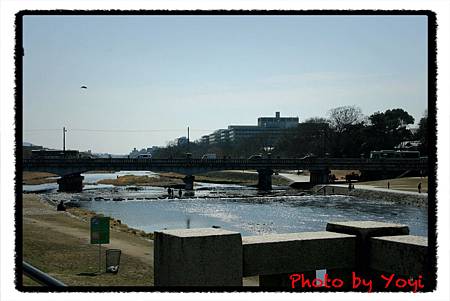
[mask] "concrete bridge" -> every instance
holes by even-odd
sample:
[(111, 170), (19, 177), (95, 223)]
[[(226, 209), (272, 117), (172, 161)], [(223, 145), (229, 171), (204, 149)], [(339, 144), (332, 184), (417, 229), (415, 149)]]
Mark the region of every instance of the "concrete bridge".
[(265, 190), (270, 190), (272, 186), (271, 177), (275, 170), (310, 170), (310, 184), (324, 184), (328, 183), (330, 170), (359, 170), (364, 174), (400, 174), (406, 171), (426, 171), (428, 163), (427, 158), (415, 159), (378, 159), (352, 158), (308, 158), (304, 159), (290, 158), (244, 159), (195, 159), (191, 158), (177, 159), (140, 159), (122, 158), (100, 159), (40, 159), (27, 159), (23, 161), (23, 171), (32, 171), (50, 172), (62, 176), (58, 181), (60, 191), (81, 191), (83, 178), (80, 174), (89, 171), (110, 171), (133, 170), (143, 170), (157, 172), (174, 172), (186, 175), (184, 179), (187, 190), (193, 190), (194, 175), (211, 171), (230, 170), (256, 170), (258, 174), (258, 188)]

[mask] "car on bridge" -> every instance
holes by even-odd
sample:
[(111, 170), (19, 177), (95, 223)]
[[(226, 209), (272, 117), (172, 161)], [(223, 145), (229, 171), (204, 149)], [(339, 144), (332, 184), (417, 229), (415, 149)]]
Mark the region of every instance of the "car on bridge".
[(203, 160), (210, 159), (217, 159), (217, 155), (215, 153), (212, 153), (208, 154), (204, 154), (201, 159)]
[(379, 151), (372, 151), (371, 150), (369, 159), (384, 159), (388, 158), (388, 159), (392, 158), (401, 159), (405, 158), (406, 159), (419, 159), (420, 157), (420, 152), (418, 151), (412, 151), (392, 150), (381, 150)]
[(308, 154), (298, 159), (302, 160), (313, 159), (317, 158), (319, 157), (315, 154), (312, 153)]
[(80, 154), (78, 150), (50, 150), (45, 149), (41, 150), (32, 150), (31, 154), (31, 158), (34, 159), (64, 159), (62, 158), (76, 159), (80, 158)]

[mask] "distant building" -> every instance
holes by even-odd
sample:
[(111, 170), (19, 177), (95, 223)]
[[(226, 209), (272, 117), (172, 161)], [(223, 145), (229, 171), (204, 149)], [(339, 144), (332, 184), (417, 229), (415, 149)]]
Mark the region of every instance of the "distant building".
[(287, 129), (297, 127), (299, 123), (299, 117), (281, 117), (280, 112), (276, 112), (275, 117), (258, 117), (258, 125), (231, 125), (226, 129), (221, 129), (217, 130), (208, 136), (208, 142), (211, 144), (228, 141), (233, 142), (243, 139), (247, 139), (259, 135), (263, 135), (268, 143), (274, 143), (285, 133)]
[(138, 150), (135, 148), (130, 152), (128, 156), (131, 158), (136, 158), (140, 156), (147, 155), (153, 155), (153, 154), (158, 147), (154, 146), (153, 147), (143, 148), (140, 150)]
[(261, 133), (265, 130), (257, 126), (245, 125), (230, 125), (229, 127), (228, 125), (229, 137), (230, 141), (236, 141), (236, 140), (249, 138)]
[(212, 144), (229, 141), (229, 131), (226, 129), (220, 129), (213, 132), (213, 133), (209, 135), (209, 143)]
[(280, 112), (276, 112), (275, 117), (259, 117), (258, 120), (258, 127), (269, 128), (274, 128), (283, 129), (295, 127), (297, 126), (299, 122), (299, 118), (297, 117), (280, 117)]
[(200, 143), (209, 144), (209, 135), (206, 135), (202, 136), (200, 141), (202, 142)]

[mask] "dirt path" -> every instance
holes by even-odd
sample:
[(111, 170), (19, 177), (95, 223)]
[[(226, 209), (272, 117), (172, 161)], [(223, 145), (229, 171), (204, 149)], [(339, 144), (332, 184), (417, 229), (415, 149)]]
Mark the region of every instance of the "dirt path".
[[(111, 249), (120, 249), (124, 253), (137, 258), (141, 260), (146, 263), (153, 262), (153, 241), (143, 241), (142, 243), (134, 241), (130, 241), (130, 239), (125, 239), (117, 237), (121, 233), (115, 233), (111, 232), (111, 238), (107, 248)], [(87, 245), (89, 242), (89, 236), (90, 234), (88, 229), (76, 228), (68, 226), (61, 222), (47, 222), (36, 218), (24, 217), (24, 221), (29, 221), (33, 223), (37, 226), (52, 230), (61, 234), (62, 235), (69, 235), (75, 238), (82, 240), (86, 240)]]
[[(69, 212), (57, 212), (54, 207), (43, 201), (36, 195), (23, 195), (23, 252), (24, 260), (71, 286), (97, 285), (118, 286), (126, 285), (133, 286), (144, 286), (153, 285), (153, 241), (128, 232), (119, 231), (113, 228), (110, 232), (110, 244), (102, 245), (103, 261), (100, 267), (105, 268), (105, 255), (106, 249), (120, 249), (122, 253), (119, 274), (101, 274), (94, 277), (79, 274), (98, 271), (98, 245), (90, 245), (89, 223), (81, 218), (73, 215)], [(32, 281), (24, 281), (24, 285), (33, 285)]]

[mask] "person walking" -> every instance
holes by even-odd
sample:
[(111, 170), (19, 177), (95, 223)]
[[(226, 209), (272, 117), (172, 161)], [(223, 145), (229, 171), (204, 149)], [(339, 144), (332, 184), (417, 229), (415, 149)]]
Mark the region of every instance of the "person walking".
[(387, 184), (387, 188), (390, 189), (390, 182), (388, 180)]
[(182, 192), (181, 187), (178, 192), (179, 198), (183, 197), (182, 196)]
[(421, 193), (422, 184), (421, 181), (418, 185), (418, 192)]

